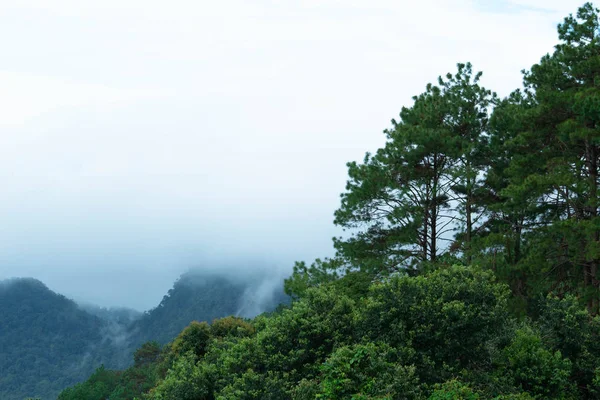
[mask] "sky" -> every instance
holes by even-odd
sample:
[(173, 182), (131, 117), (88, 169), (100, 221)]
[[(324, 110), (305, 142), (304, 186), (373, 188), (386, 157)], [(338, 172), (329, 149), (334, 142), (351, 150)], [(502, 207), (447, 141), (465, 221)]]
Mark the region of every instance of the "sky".
[(456, 63), (469, 61), (484, 73), (482, 84), (503, 96), (521, 85), (521, 70), (529, 68), (557, 44), (556, 24), (583, 4), (583, 0), (285, 0), (155, 1), (127, 0), (24, 0), (0, 2), (0, 279), (33, 276), (68, 297), (105, 306), (127, 306), (142, 310), (156, 306), (176, 278), (189, 268), (235, 269), (272, 268), (274, 274), (289, 271), (295, 262), (333, 255), (331, 238), (341, 233), (331, 222), (346, 180), (346, 163), (382, 146), (390, 120), (436, 77), (455, 70)]

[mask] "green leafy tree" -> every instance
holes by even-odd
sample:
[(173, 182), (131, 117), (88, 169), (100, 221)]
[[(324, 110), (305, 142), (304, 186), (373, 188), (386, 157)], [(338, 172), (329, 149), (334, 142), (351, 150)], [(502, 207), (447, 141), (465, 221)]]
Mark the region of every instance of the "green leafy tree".
[(574, 296), (568, 295), (563, 298), (559, 298), (555, 296), (549, 296), (542, 305), (539, 320), (541, 335), (547, 347), (560, 351), (563, 356), (572, 362), (572, 371), (570, 380), (576, 383), (581, 398), (591, 399), (596, 398), (599, 394), (597, 385), (595, 381), (598, 371), (597, 367), (600, 363), (600, 316), (593, 317), (582, 307)]
[(448, 381), (441, 384), (436, 385), (436, 388), (432, 395), (427, 400), (477, 400), (481, 398), (469, 385), (463, 383), (457, 380), (453, 379)]
[(332, 259), (317, 259), (308, 267), (304, 261), (296, 262), (293, 268), (293, 272), (291, 276), (285, 280), (284, 287), (286, 293), (291, 296), (298, 298), (303, 296), (309, 288), (337, 281), (347, 271), (347, 266), (341, 258), (334, 258)]
[(211, 327), (205, 322), (192, 321), (178, 336), (174, 341), (172, 347), (174, 353), (180, 355), (184, 354), (191, 351), (198, 357), (204, 356), (207, 347), (211, 338)]
[(168, 372), (164, 380), (159, 383), (157, 387), (150, 391), (148, 398), (155, 400), (207, 400), (212, 399), (211, 394), (210, 371), (205, 370), (200, 366), (197, 363), (198, 358), (191, 350), (178, 358)]
[(368, 343), (341, 347), (334, 352), (322, 366), (321, 391), (315, 398), (332, 400), (345, 398), (360, 399), (418, 399), (422, 397), (415, 366), (406, 366), (402, 364), (402, 353), (385, 344)]
[(210, 326), (211, 336), (218, 338), (224, 338), (229, 336), (240, 337), (246, 337), (251, 336), (255, 333), (255, 329), (252, 324), (241, 318), (230, 316), (214, 320)]
[(107, 370), (102, 365), (92, 374), (86, 382), (78, 384), (71, 388), (67, 388), (58, 396), (58, 400), (104, 400), (109, 397), (112, 391), (114, 390), (118, 383), (118, 374), (114, 371)]
[(455, 266), (447, 269), (441, 269), (426, 275), (412, 278), (406, 277), (396, 277), (373, 287), (361, 320), (361, 328), (365, 337), (373, 341), (382, 341), (396, 348), (409, 348), (415, 351), (410, 362), (415, 364), (421, 381), (435, 383), (465, 368), (473, 368), (491, 370), (490, 358), (495, 342), (506, 340), (510, 323), (507, 305), (508, 287), (496, 282), (492, 273), (464, 267)]
[(525, 391), (540, 398), (553, 398), (557, 399), (574, 398), (574, 389), (569, 379), (571, 372), (571, 362), (563, 357), (559, 351), (553, 352), (545, 348), (538, 333), (529, 328), (518, 329), (512, 342), (503, 352), (506, 364), (504, 373), (513, 377), (515, 385)]

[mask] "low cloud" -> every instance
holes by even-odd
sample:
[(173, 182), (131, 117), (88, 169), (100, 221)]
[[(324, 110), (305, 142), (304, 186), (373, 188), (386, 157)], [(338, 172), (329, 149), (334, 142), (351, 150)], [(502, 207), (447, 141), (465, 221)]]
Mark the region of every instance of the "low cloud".
[(8, 38), (2, 51), (0, 145), (1, 218), (0, 277), (33, 276), (69, 297), (106, 306), (129, 306), (143, 311), (155, 305), (179, 275), (192, 266), (229, 268), (234, 275), (245, 268), (248, 260), (289, 272), (294, 262), (332, 255), (331, 237), (340, 233), (331, 223), (345, 185), (347, 161), (358, 160), (384, 143), (383, 131), (397, 112), (439, 75), (454, 70), (456, 62), (472, 61), (475, 69), (484, 71), (483, 84), (504, 96), (521, 84), (521, 70), (532, 65), (556, 43), (556, 25), (570, 12), (575, 12), (580, 2), (519, 0), (489, 3), (468, 0), (372, 1), (367, 0), (283, 2), (230, 0), (219, 2), (112, 0), (96, 3), (67, 0), (30, 0), (1, 5), (0, 37)]

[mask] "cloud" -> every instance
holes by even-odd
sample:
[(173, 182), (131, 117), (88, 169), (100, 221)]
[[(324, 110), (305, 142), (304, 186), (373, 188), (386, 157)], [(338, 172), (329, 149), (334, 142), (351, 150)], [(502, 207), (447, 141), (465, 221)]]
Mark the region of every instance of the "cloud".
[(578, 3), (568, 1), (560, 0), (511, 0), (506, 2), (512, 4), (522, 7), (529, 8), (535, 10), (543, 10), (561, 14), (562, 17), (566, 17), (570, 13), (575, 13), (578, 7), (582, 5), (582, 2)]
[[(2, 109), (2, 118), (0, 118), (0, 129), (21, 126), (34, 118), (54, 113), (67, 111), (71, 113), (81, 108), (108, 109), (143, 99), (155, 97), (160, 94), (153, 90), (135, 90), (109, 87), (101, 84), (75, 82), (44, 76), (39, 76), (9, 71), (0, 71), (0, 90), (3, 94), (0, 98), (0, 109)], [(2, 142), (12, 141), (9, 135), (2, 135)]]
[(384, 143), (381, 132), (406, 104), (439, 75), (454, 70), (457, 62), (472, 61), (475, 69), (484, 71), (483, 84), (504, 96), (521, 84), (521, 69), (529, 67), (556, 44), (556, 24), (580, 5), (580, 1), (513, 1), (437, 0), (409, 1), (387, 0), (317, 0), (295, 1), (251, 0), (197, 1), (110, 0), (94, 2), (70, 0), (25, 0), (0, 4), (0, 106), (3, 111), (0, 121), (0, 218), (4, 223), (0, 238), (0, 277), (33, 275), (48, 283), (49, 287), (82, 300), (102, 302), (110, 285), (113, 293), (104, 305), (154, 306), (180, 272), (189, 267), (229, 256), (237, 259), (258, 258), (290, 269), (294, 260), (331, 255), (330, 238), (339, 232), (330, 223), (346, 180), (346, 161), (358, 160)]

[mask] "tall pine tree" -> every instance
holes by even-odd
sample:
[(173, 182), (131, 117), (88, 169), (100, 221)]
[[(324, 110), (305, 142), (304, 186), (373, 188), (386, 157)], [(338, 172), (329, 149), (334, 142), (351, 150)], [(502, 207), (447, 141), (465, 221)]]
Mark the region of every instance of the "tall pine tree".
[(558, 28), (560, 42), (553, 53), (545, 56), (525, 74), (525, 88), (533, 94), (535, 106), (525, 119), (525, 128), (514, 141), (521, 144), (521, 152), (515, 152), (510, 168), (512, 174), (510, 186), (504, 192), (514, 198), (534, 198), (540, 206), (535, 226), (536, 250), (531, 253), (531, 261), (541, 265), (540, 271), (548, 280), (551, 290), (578, 290), (586, 299), (590, 311), (598, 313), (598, 266), (600, 262), (600, 221), (598, 215), (598, 168), (600, 153), (600, 46), (598, 10), (587, 2), (575, 16), (568, 16)]

